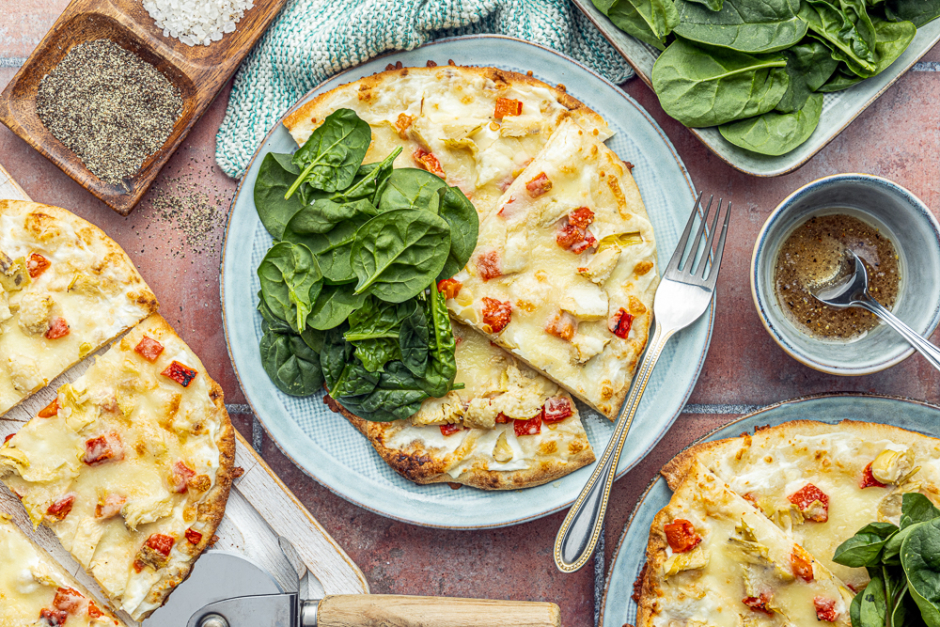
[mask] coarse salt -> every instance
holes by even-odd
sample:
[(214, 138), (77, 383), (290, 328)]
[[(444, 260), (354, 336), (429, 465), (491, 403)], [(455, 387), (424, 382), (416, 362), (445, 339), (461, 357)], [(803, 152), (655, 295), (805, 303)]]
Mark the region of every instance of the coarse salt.
[(143, 5), (165, 36), (175, 38), (187, 45), (209, 45), (213, 42), (221, 40), (224, 34), (234, 32), (237, 24), (248, 10), (253, 6), (255, 0), (143, 0)]

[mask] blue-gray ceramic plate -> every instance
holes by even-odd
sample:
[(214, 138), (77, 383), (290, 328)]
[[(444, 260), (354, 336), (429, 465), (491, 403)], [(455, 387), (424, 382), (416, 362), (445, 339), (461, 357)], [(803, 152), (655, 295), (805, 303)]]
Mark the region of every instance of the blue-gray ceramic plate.
[[(444, 484), (419, 486), (400, 477), (376, 455), (369, 443), (343, 418), (327, 409), (320, 394), (306, 398), (293, 398), (278, 392), (263, 370), (259, 356), (260, 318), (255, 309), (259, 284), (255, 270), (272, 241), (256, 215), (252, 192), (261, 160), (270, 151), (289, 153), (296, 148), (286, 129), (278, 123), (263, 142), (240, 185), (229, 219), (222, 263), (222, 299), (226, 339), (240, 384), (256, 416), (283, 452), (312, 477), (342, 497), (383, 515), (415, 524), (455, 528), (480, 528), (510, 525), (542, 516), (570, 505), (593, 469), (587, 468), (540, 487), (508, 492), (488, 492), (465, 487), (455, 491)], [(633, 170), (657, 236), (660, 267), (667, 263), (694, 203), (693, 186), (683, 163), (660, 128), (638, 104), (613, 85), (573, 61), (553, 51), (510, 38), (494, 36), (473, 36), (440, 41), (413, 51), (390, 54), (333, 77), (309, 93), (297, 106), (332, 88), (384, 70), (389, 63), (423, 67), (430, 59), (443, 66), (452, 58), (457, 65), (493, 66), (520, 72), (532, 71), (535, 77), (550, 83), (568, 85), (570, 93), (604, 117), (616, 134), (607, 144), (624, 160), (636, 165)], [(677, 417), (696, 381), (709, 343), (713, 315), (711, 311), (670, 343), (655, 369), (618, 471), (627, 472), (654, 446)], [(599, 456), (613, 431), (610, 421), (582, 407), (582, 416), (590, 442)]]
[[(845, 419), (888, 424), (935, 437), (940, 437), (940, 407), (917, 401), (879, 396), (840, 394), (831, 394), (798, 399), (775, 404), (743, 417), (711, 433), (698, 441), (709, 441), (738, 436), (745, 432), (753, 433), (756, 427), (774, 426), (793, 420), (806, 419), (834, 423)], [(637, 606), (631, 598), (634, 583), (645, 561), (650, 527), (655, 516), (670, 500), (672, 493), (664, 479), (659, 475), (650, 485), (635, 508), (624, 530), (614, 554), (601, 609), (599, 627), (621, 627), (626, 624), (635, 625)]]

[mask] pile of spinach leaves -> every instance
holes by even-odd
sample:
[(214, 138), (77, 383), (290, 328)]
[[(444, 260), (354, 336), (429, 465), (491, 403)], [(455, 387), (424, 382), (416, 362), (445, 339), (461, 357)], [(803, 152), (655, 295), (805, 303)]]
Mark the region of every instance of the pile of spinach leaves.
[(377, 163), (362, 164), (371, 142), (371, 127), (348, 108), (332, 113), (293, 155), (270, 153), (263, 159), (254, 189), (255, 206), (263, 225), (276, 240), (257, 269), (261, 286), (258, 309), (262, 319), (261, 360), (266, 373), (280, 390), (294, 396), (311, 396), (325, 384), (330, 394), (363, 419), (385, 421), (412, 416), (426, 398), (443, 396), (456, 387), (455, 339), (443, 297), (436, 284), (463, 269), (476, 245), (479, 227), (476, 210), (463, 193), (435, 175), (421, 169), (392, 168), (401, 147)]
[(940, 0), (593, 0), (595, 6), (608, 16), (615, 26), (663, 52), (654, 64), (651, 83), (665, 112), (686, 126), (696, 128), (717, 126), (722, 136), (732, 144), (756, 153), (776, 156), (790, 152), (806, 141), (817, 127), (822, 109), (822, 94), (844, 90), (887, 69), (907, 49), (919, 28), (940, 16)]
[(857, 593), (850, 607), (852, 627), (940, 627), (940, 511), (922, 494), (908, 493), (903, 495), (899, 525), (883, 522), (876, 522), (865, 526), (837, 548), (833, 560), (837, 563), (851, 567), (866, 567), (871, 579), (865, 588)]

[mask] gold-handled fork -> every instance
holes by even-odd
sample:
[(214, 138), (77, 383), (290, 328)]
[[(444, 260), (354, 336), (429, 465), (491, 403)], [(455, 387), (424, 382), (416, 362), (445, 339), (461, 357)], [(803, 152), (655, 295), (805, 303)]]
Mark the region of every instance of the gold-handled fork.
[(722, 202), (720, 198), (709, 232), (705, 228), (713, 201), (713, 195), (704, 210), (687, 258), (683, 261), (702, 196), (701, 192), (694, 204), (692, 213), (655, 295), (653, 309), (654, 332), (636, 373), (631, 390), (617, 420), (615, 431), (596, 468), (568, 513), (557, 534), (554, 549), (554, 557), (557, 567), (563, 572), (574, 572), (583, 567), (595, 550), (603, 525), (611, 489), (622, 450), (644, 391), (657, 361), (669, 339), (677, 332), (690, 325), (706, 312), (714, 294), (730, 218), (731, 202), (727, 206), (716, 249), (712, 252), (718, 228)]

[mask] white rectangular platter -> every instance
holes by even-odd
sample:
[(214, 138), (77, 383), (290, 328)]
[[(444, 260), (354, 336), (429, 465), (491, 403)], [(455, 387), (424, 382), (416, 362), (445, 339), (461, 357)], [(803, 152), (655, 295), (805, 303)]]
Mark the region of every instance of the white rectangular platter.
[[(234, 481), (224, 517), (216, 533), (218, 537), (213, 549), (240, 553), (269, 572), (284, 589), (294, 589), (297, 585), (296, 573), (279, 549), (278, 536), (283, 536), (294, 545), (309, 574), (301, 589), (303, 597), (318, 598), (325, 594), (356, 594), (369, 592), (368, 583), (360, 570), (236, 430), (236, 464), (244, 473)], [(97, 594), (102, 600), (106, 598), (81, 568), (61, 546), (50, 530), (42, 527), (35, 531), (18, 499), (4, 487), (0, 485), (0, 513), (11, 515), (18, 526), (44, 548), (85, 586)], [(43, 390), (0, 417), (0, 442), (7, 435), (13, 433), (54, 399), (58, 387), (79, 377), (91, 364), (94, 356), (107, 351), (105, 347), (64, 373)], [(0, 164), (0, 199), (30, 199)], [(122, 619), (131, 627), (139, 625), (123, 614)], [(145, 620), (139, 627), (148, 627)]]
[[(716, 128), (688, 129), (720, 158), (737, 170), (759, 177), (774, 177), (791, 172), (804, 164), (830, 142), (909, 69), (940, 40), (940, 20), (936, 20), (919, 29), (910, 46), (889, 69), (846, 90), (825, 95), (822, 115), (816, 130), (806, 142), (788, 154), (775, 157), (756, 154), (739, 148), (724, 140)], [(652, 67), (660, 52), (620, 30), (588, 0), (572, 0), (575, 5), (591, 20), (610, 43), (629, 63), (643, 82), (650, 87)]]

